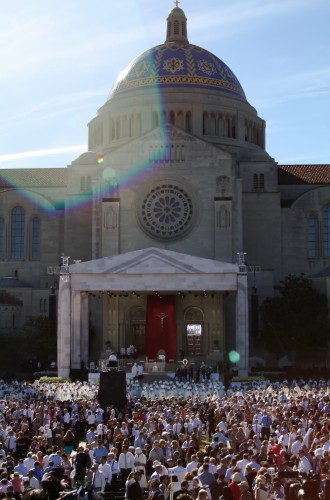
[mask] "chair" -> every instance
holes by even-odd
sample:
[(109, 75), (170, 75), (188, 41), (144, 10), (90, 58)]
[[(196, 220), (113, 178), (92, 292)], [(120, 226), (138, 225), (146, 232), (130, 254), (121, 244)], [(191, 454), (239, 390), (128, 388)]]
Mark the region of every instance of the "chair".
[(90, 364), (89, 368), (91, 373), (95, 372), (96, 370), (95, 362), (90, 362)]
[(165, 362), (165, 351), (164, 349), (160, 349), (158, 352), (158, 361), (161, 362)]

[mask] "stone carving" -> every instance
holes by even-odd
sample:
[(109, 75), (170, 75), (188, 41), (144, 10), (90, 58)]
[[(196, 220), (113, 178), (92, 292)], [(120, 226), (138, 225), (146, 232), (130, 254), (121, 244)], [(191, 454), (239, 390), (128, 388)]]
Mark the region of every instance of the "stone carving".
[(106, 209), (106, 211), (104, 215), (104, 226), (106, 229), (113, 230), (117, 228), (118, 224), (118, 214), (116, 210), (115, 210), (113, 206), (111, 206)]
[(221, 205), (218, 210), (216, 215), (217, 227), (221, 229), (222, 228), (226, 228), (230, 227), (231, 219), (229, 210), (227, 209), (225, 205)]
[(229, 194), (230, 180), (228, 176), (222, 175), (223, 176), (218, 176), (216, 179), (216, 191), (220, 193), (221, 193), (222, 196)]

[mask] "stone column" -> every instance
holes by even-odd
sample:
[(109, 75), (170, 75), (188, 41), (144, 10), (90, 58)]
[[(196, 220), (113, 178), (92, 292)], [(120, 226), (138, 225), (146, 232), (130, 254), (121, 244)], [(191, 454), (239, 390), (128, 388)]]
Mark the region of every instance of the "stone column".
[(63, 377), (69, 377), (70, 373), (71, 336), (71, 300), (70, 277), (69, 275), (61, 275), (59, 282), (58, 307), (58, 317), (57, 340), (57, 356), (58, 376)]
[(249, 342), (248, 319), (248, 299), (247, 274), (237, 274), (237, 286), (236, 309), (236, 350), (239, 354), (240, 358), (237, 364), (239, 376), (247, 376), (249, 367)]
[(89, 320), (88, 297), (88, 293), (81, 293), (81, 333), (80, 338), (81, 360), (84, 362), (86, 369), (89, 365)]
[(81, 369), (81, 296), (80, 291), (73, 291), (71, 298), (72, 301), (71, 314), (71, 367), (74, 369)]

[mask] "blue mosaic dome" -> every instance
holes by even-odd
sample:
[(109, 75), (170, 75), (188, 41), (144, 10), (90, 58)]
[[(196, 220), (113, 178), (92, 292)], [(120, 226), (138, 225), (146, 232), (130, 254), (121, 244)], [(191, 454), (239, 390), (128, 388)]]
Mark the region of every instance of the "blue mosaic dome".
[(125, 92), (137, 89), (145, 89), (158, 87), (160, 91), (164, 89), (175, 88), (203, 89), (215, 91), (246, 101), (246, 97), (238, 79), (226, 64), (213, 54), (202, 48), (190, 43), (174, 42), (164, 43), (146, 51), (133, 60), (125, 70), (121, 72), (110, 93), (109, 99)]

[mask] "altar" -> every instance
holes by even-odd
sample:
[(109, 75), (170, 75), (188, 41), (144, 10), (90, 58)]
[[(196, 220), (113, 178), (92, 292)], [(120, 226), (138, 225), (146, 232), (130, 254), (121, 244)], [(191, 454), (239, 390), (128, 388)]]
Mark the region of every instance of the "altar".
[(153, 373), (164, 372), (165, 370), (165, 364), (166, 366), (165, 360), (161, 361), (149, 361), (144, 363), (144, 370), (146, 373), (150, 373), (155, 372)]

